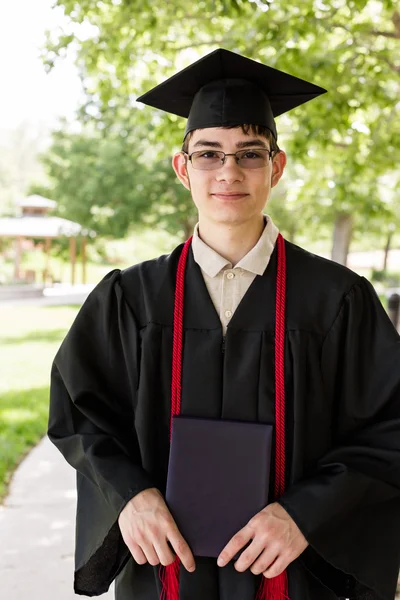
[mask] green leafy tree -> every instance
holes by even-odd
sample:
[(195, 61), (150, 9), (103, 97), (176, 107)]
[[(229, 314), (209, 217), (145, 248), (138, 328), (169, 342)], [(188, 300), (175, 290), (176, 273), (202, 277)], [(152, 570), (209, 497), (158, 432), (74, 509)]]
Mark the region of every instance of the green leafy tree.
[[(223, 47), (257, 59), (328, 88), (330, 93), (278, 119), (278, 127), (292, 163), (303, 172), (296, 196), (290, 204), (292, 210), (299, 206), (304, 228), (331, 225), (333, 233), (333, 258), (345, 263), (353, 231), (367, 226), (370, 221), (385, 223), (392, 222), (396, 207), (383, 202), (378, 182), (380, 176), (396, 167), (400, 158), (399, 81), (400, 15), (396, 2), (388, 0), (303, 0), (300, 4), (282, 1), (206, 0), (196, 3), (173, 0), (156, 3), (134, 0), (57, 0), (71, 20), (70, 30), (49, 35), (44, 61), (50, 69), (71, 44), (76, 46), (87, 101), (81, 112), (82, 120), (96, 123), (115, 132), (128, 123), (146, 133), (146, 140), (151, 147), (154, 164), (178, 148), (182, 139), (184, 124), (182, 119), (146, 108), (142, 110), (134, 102), (138, 95), (216, 47)], [(178, 199), (171, 206), (181, 206)], [(145, 122), (152, 126), (146, 131)]]
[(185, 237), (192, 231), (196, 218), (196, 212), (189, 194), (176, 178), (171, 166), (169, 157), (152, 162), (147, 156), (151, 152), (138, 134), (139, 127), (130, 132), (107, 133), (88, 127), (79, 133), (68, 132), (65, 126), (53, 134), (53, 142), (50, 149), (42, 158), (49, 176), (50, 186), (46, 193), (58, 201), (58, 214), (78, 222), (104, 236), (122, 238), (133, 225), (141, 224), (160, 227)]

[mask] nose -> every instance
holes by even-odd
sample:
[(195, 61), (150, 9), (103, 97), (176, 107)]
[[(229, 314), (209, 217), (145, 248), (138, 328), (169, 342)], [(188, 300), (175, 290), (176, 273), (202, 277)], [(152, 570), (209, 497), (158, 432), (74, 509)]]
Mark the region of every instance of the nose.
[(236, 161), (236, 157), (231, 155), (225, 157), (225, 161), (216, 171), (216, 175), (215, 177), (217, 181), (225, 181), (231, 183), (235, 181), (242, 181), (244, 176), (243, 171), (239, 166)]

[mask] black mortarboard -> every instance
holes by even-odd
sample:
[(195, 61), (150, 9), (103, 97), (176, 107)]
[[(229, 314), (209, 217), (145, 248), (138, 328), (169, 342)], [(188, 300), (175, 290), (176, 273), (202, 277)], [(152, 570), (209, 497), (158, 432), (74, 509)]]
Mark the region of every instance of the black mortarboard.
[(185, 134), (195, 129), (246, 124), (267, 126), (277, 140), (277, 133), (274, 118), (326, 92), (323, 88), (225, 49), (218, 49), (185, 68), (137, 99), (140, 102), (176, 115), (188, 118)]

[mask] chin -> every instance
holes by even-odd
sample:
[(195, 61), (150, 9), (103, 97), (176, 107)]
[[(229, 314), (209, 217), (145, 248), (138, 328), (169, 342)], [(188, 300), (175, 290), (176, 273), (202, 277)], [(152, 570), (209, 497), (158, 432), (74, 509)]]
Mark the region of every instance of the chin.
[(225, 224), (226, 225), (231, 225), (240, 224), (248, 221), (251, 216), (245, 213), (239, 214), (238, 212), (234, 213), (233, 211), (221, 211), (220, 213), (216, 214), (209, 215), (208, 218), (209, 220), (221, 225)]
[(217, 207), (213, 207), (213, 209), (207, 211), (210, 217), (217, 221), (224, 222), (224, 221), (231, 222), (241, 222), (246, 221), (255, 217), (255, 215), (261, 213), (262, 209), (256, 211), (254, 206), (250, 206), (243, 203), (238, 204), (225, 205)]

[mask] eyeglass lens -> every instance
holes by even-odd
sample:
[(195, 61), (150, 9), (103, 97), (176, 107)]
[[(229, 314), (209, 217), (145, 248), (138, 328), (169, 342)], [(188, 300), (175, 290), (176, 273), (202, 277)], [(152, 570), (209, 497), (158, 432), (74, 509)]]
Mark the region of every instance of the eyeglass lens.
[[(200, 151), (192, 153), (191, 158), (193, 168), (204, 170), (210, 170), (220, 168), (224, 162), (225, 154), (221, 151)], [(236, 159), (239, 166), (248, 169), (255, 169), (264, 167), (268, 163), (269, 157), (269, 150), (244, 150), (236, 153)]]

